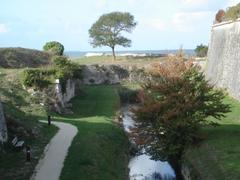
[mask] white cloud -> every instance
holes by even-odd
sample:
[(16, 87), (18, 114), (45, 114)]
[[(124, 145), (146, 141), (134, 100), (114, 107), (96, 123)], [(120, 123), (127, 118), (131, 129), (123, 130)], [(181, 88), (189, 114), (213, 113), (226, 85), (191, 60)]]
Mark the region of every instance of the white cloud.
[(6, 25), (4, 24), (0, 24), (0, 34), (3, 33), (7, 33), (9, 31)]
[(146, 19), (142, 20), (142, 23), (143, 25), (151, 28), (158, 31), (162, 31), (166, 30), (166, 26), (165, 22), (160, 19), (156, 18), (151, 18), (153, 19)]
[(96, 1), (96, 5), (98, 8), (102, 8), (106, 6), (107, 4), (107, 0), (98, 0)]
[(204, 5), (204, 4), (208, 3), (208, 0), (183, 0), (183, 2), (185, 5), (192, 6)]
[(174, 27), (176, 31), (181, 32), (191, 32), (197, 29), (203, 22), (208, 21), (214, 18), (213, 17), (214, 12), (208, 11), (203, 11), (201, 12), (182, 12), (176, 13), (173, 17), (173, 18), (172, 22)]
[(185, 11), (194, 11), (192, 12), (201, 11), (206, 11), (215, 10), (215, 11), (219, 9), (220, 8), (222, 8), (225, 3), (224, 4), (221, 0), (219, 3), (219, 0), (184, 0), (180, 1), (182, 2), (182, 9)]

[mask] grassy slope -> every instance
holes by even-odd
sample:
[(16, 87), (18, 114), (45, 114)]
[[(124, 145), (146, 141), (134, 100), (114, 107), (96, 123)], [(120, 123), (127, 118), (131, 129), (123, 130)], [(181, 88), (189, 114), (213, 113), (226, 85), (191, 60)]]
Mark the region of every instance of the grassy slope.
[(240, 179), (240, 146), (239, 142), (240, 134), (240, 103), (233, 99), (228, 97), (224, 101), (232, 105), (232, 112), (228, 113), (226, 117), (222, 119), (220, 126), (213, 128), (208, 128), (204, 129), (207, 139), (198, 147), (189, 150), (186, 154), (186, 163), (193, 167), (197, 174), (201, 176), (205, 180), (236, 180)]
[(72, 100), (74, 114), (63, 117), (55, 117), (59, 120), (69, 122), (77, 126), (79, 131), (72, 144), (69, 150), (60, 179), (62, 180), (75, 179), (81, 179), (94, 180), (92, 179), (105, 180), (109, 179), (120, 180), (127, 179), (128, 175), (127, 168), (128, 156), (127, 158), (128, 148), (128, 141), (122, 129), (112, 122), (115, 115), (120, 106), (119, 101), (119, 97), (115, 86), (92, 86), (90, 87), (86, 87), (82, 90), (85, 94), (81, 97), (77, 97)]
[[(42, 119), (46, 118), (46, 113), (36, 98), (30, 96), (22, 87), (19, 80), (21, 70), (7, 69), (0, 69), (0, 98), (3, 103), (5, 112), (7, 119), (8, 125), (11, 122), (21, 128), (30, 131), (35, 129), (37, 138), (32, 136), (28, 136), (22, 137), (25, 141), (27, 145), (31, 146), (33, 158), (31, 163), (26, 163), (25, 158), (25, 153), (22, 151), (15, 151), (11, 145), (6, 144), (3, 152), (0, 152), (0, 179), (15, 180), (22, 180), (29, 179), (34, 168), (37, 163), (39, 158), (43, 151), (45, 146), (56, 132), (57, 128), (53, 126), (52, 127), (48, 127), (37, 122), (38, 119)], [(12, 130), (11, 132), (9, 128), (9, 140), (11, 141), (16, 132), (11, 128)], [(15, 131), (17, 131), (16, 127)]]
[(0, 67), (7, 68), (17, 68), (34, 67), (38, 67), (44, 65), (46, 65), (50, 63), (51, 55), (45, 52), (32, 49), (18, 48), (0, 48)]

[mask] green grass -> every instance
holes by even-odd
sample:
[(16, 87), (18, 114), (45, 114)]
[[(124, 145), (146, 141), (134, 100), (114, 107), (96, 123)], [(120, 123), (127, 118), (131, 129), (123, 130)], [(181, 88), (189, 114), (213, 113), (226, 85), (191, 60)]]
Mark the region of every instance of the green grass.
[(128, 172), (127, 168), (128, 158), (128, 140), (122, 129), (117, 125), (115, 124), (113, 120), (120, 106), (120, 102), (116, 86), (89, 86), (83, 88), (83, 95), (75, 98), (72, 101), (74, 115), (60, 116), (54, 117), (58, 120), (68, 122), (76, 126), (77, 126), (79, 132), (74, 139), (64, 164), (64, 167), (61, 174), (61, 180), (77, 179), (90, 180), (105, 180), (109, 179), (120, 180), (128, 178)]
[(4, 152), (0, 151), (1, 155), (0, 156), (0, 179), (3, 180), (26, 180), (30, 178), (34, 169), (38, 162), (38, 161), (42, 154), (46, 145), (48, 144), (50, 139), (55, 135), (57, 131), (57, 127), (54, 126), (48, 127), (48, 125), (39, 125), (39, 134), (37, 138), (29, 138), (25, 139), (25, 143), (29, 146), (31, 147), (31, 154), (32, 152), (31, 162), (26, 162), (26, 156), (24, 152), (22, 151), (18, 151), (15, 149), (10, 145), (5, 145), (4, 150)]
[(240, 103), (232, 98), (227, 97), (224, 101), (232, 106), (232, 112), (225, 114), (227, 116), (220, 121), (220, 126), (214, 127), (209, 127), (204, 129), (206, 140), (198, 146), (189, 150), (186, 154), (185, 159), (187, 164), (193, 168), (196, 174), (201, 176), (205, 180), (236, 180), (240, 179), (240, 145), (239, 141), (240, 137)]
[[(49, 127), (38, 122), (39, 119), (46, 119), (47, 115), (45, 109), (40, 104), (39, 98), (30, 95), (22, 86), (20, 80), (20, 74), (23, 70), (11, 69), (0, 69), (0, 100), (3, 104), (4, 110), (6, 116), (6, 120), (8, 124), (9, 143), (4, 145), (4, 150), (0, 150), (0, 179), (13, 180), (24, 180), (29, 179), (45, 147), (53, 136), (57, 132), (57, 128), (53, 126)], [(10, 144), (11, 141), (16, 134), (23, 139), (27, 145), (31, 146), (33, 159), (29, 164), (25, 160), (25, 153), (22, 151), (16, 151)], [(32, 133), (34, 130), (34, 136)]]
[(142, 67), (148, 65), (152, 63), (163, 61), (167, 59), (166, 57), (117, 57), (117, 59), (115, 60), (110, 56), (94, 56), (92, 57), (84, 57), (72, 59), (75, 62), (81, 65), (101, 64), (111, 64), (122, 65), (131, 66)]

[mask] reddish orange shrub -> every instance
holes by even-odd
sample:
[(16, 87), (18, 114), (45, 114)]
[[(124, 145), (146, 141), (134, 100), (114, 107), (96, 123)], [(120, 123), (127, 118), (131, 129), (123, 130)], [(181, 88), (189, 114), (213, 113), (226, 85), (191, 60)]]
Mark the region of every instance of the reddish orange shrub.
[(220, 23), (221, 22), (222, 22), (225, 15), (226, 14), (224, 10), (222, 10), (222, 9), (218, 11), (215, 17), (215, 20)]

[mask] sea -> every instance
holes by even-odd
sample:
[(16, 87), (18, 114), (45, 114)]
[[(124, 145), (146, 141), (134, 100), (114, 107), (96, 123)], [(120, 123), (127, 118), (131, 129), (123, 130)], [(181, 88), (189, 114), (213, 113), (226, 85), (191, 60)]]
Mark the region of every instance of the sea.
[[(175, 54), (180, 50), (178, 49), (175, 49), (171, 50), (144, 50), (126, 51), (116, 51), (116, 55), (119, 56), (143, 56), (141, 57), (148, 56), (162, 56), (171, 54)], [(94, 56), (111, 55), (111, 51), (67, 51), (66, 50), (65, 55), (71, 58), (80, 58), (85, 56), (86, 57)], [(192, 49), (185, 49), (183, 50), (186, 55), (190, 57), (195, 56), (195, 51)]]

